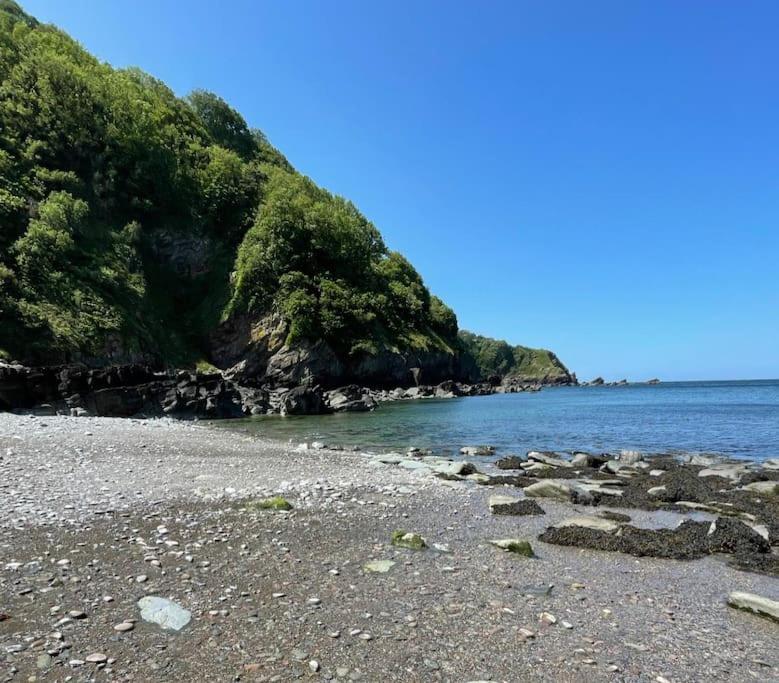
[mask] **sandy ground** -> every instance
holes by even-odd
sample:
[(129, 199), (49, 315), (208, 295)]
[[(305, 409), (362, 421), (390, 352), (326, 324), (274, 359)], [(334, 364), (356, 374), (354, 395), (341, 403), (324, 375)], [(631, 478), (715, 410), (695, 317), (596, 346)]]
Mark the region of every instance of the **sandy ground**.
[[(291, 447), (196, 424), (99, 418), (0, 416), (0, 616), (0, 681), (110, 681), (285, 681), (303, 679), (382, 681), (779, 681), (779, 624), (725, 606), (728, 592), (739, 589), (779, 600), (778, 578), (736, 571), (715, 556), (690, 562), (650, 559), (543, 544), (536, 538), (547, 526), (577, 511), (573, 505), (540, 501), (546, 515), (530, 517), (491, 516), (486, 502), (489, 495), (516, 491), (459, 482), (445, 482), (420, 473), (370, 463), (363, 454), (332, 451), (296, 451)], [(178, 633), (141, 621), (136, 601), (146, 594), (170, 598), (192, 613), (192, 622)], [(399, 528), (421, 533), (431, 544), (447, 544), (451, 552), (403, 550), (390, 546), (390, 534)], [(500, 551), (486, 540), (507, 537), (530, 539), (538, 558), (528, 559)], [(289, 514), (254, 510), (248, 503), (280, 491), (295, 507)], [(383, 559), (397, 563), (386, 574), (366, 573), (363, 563)], [(634, 524), (649, 523), (651, 513), (629, 510)], [(133, 622), (133, 630), (117, 632), (115, 624)], [(543, 611), (555, 616), (554, 625), (538, 617)]]

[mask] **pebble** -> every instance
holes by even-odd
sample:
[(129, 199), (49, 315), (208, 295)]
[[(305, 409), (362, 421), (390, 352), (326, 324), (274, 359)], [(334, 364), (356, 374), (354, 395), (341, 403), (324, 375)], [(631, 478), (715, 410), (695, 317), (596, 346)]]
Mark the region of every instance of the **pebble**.
[(115, 625), (113, 630), (120, 632), (126, 632), (134, 630), (134, 624), (131, 622), (122, 622)]
[(105, 654), (101, 653), (92, 653), (85, 658), (86, 662), (98, 664), (105, 663), (108, 658)]

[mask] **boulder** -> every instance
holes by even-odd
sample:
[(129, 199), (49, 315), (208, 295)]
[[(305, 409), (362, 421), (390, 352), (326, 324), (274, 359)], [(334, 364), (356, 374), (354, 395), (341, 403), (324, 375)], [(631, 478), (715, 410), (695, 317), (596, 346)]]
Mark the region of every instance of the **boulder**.
[(352, 384), (326, 392), (324, 396), (325, 403), (330, 410), (334, 412), (364, 412), (373, 410), (379, 406), (367, 388), (363, 388)]
[(302, 385), (292, 389), (284, 394), (281, 400), (280, 411), (282, 415), (302, 415), (321, 414), (327, 411), (322, 392), (319, 387), (311, 387), (306, 385)]

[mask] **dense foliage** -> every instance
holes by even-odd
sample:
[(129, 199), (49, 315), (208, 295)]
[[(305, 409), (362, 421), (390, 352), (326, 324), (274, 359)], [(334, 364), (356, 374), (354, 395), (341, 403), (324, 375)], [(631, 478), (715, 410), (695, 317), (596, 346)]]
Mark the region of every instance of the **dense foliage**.
[(462, 350), (473, 359), (482, 377), (486, 378), (497, 377), (515, 377), (521, 379), (543, 379), (547, 381), (567, 381), (571, 379), (567, 370), (553, 353), (544, 349), (534, 349), (522, 346), (510, 346), (507, 342), (478, 335), (463, 330), (458, 333)]
[[(413, 266), (399, 254), (388, 252), (377, 230), (349, 202), (329, 194), (296, 172), (260, 131), (251, 131), (241, 116), (215, 94), (197, 90), (182, 100), (156, 79), (135, 69), (116, 70), (97, 61), (57, 28), (39, 24), (9, 0), (0, 0), (0, 348), (17, 357), (54, 359), (156, 356), (176, 362), (204, 355), (207, 331), (228, 315), (277, 310), (290, 322), (290, 339), (325, 337), (346, 354), (386, 347), (448, 348), (456, 336), (456, 317), (441, 301), (431, 296)], [(196, 275), (181, 273), (156, 252), (159, 236), (205, 244), (207, 254)]]
[(181, 99), (161, 82), (136, 69), (115, 69), (94, 59), (67, 35), (26, 15), (13, 0), (0, 0), (0, 355), (43, 363), (80, 359), (100, 363), (141, 359), (181, 365), (208, 360), (209, 336), (221, 323), (244, 315), (255, 321), (269, 313), (281, 315), (287, 324), (289, 342), (324, 338), (342, 357), (407, 350), (473, 354), (485, 377), (538, 363), (534, 352), (471, 336), (458, 340), (456, 314), (429, 292), (416, 270), (402, 255), (388, 250), (376, 228), (347, 200), (333, 196), (296, 172), (260, 131), (250, 129), (240, 114), (217, 96), (200, 89)]

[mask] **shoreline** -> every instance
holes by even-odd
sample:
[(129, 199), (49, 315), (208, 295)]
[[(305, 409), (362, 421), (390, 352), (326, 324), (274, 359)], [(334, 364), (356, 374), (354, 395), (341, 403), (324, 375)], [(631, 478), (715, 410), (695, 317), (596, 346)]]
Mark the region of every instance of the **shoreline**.
[[(536, 497), (545, 515), (518, 516), (490, 513), (489, 498), (497, 494), (525, 498), (508, 480), (483, 482), (436, 477), (423, 458), (401, 458), (421, 465), (409, 469), (358, 453), (323, 449), (296, 450), (288, 445), (183, 421), (21, 416), (0, 413), (0, 462), (5, 476), (0, 487), (0, 611), (11, 617), (0, 622), (0, 645), (9, 679), (140, 680), (162, 676), (169, 680), (287, 680), (312, 677), (330, 680), (526, 680), (693, 681), (708, 677), (717, 680), (768, 680), (779, 675), (779, 624), (726, 606), (729, 591), (746, 591), (779, 600), (779, 581), (775, 576), (735, 570), (718, 555), (692, 560), (662, 559), (546, 543), (537, 536), (573, 515), (588, 516), (607, 510), (627, 513), (636, 527), (655, 524), (654, 511)], [(148, 594), (169, 597), (192, 612), (192, 623), (179, 633), (165, 632), (141, 619), (135, 601)], [(536, 559), (518, 557), (489, 545), (489, 539), (514, 537), (530, 540)], [(390, 536), (397, 528), (422, 534), (430, 548), (417, 552), (391, 546)], [(247, 509), (247, 503), (280, 493), (295, 506), (288, 514)], [(375, 559), (396, 562), (385, 575), (365, 572), (364, 564)], [(136, 618), (129, 632), (114, 631), (114, 626)], [(527, 476), (522, 470), (506, 470), (492, 476)], [(107, 655), (103, 662), (86, 661), (94, 653)], [(86, 618), (69, 617), (71, 611), (85, 611)], [(466, 460), (484, 470), (477, 456)]]

